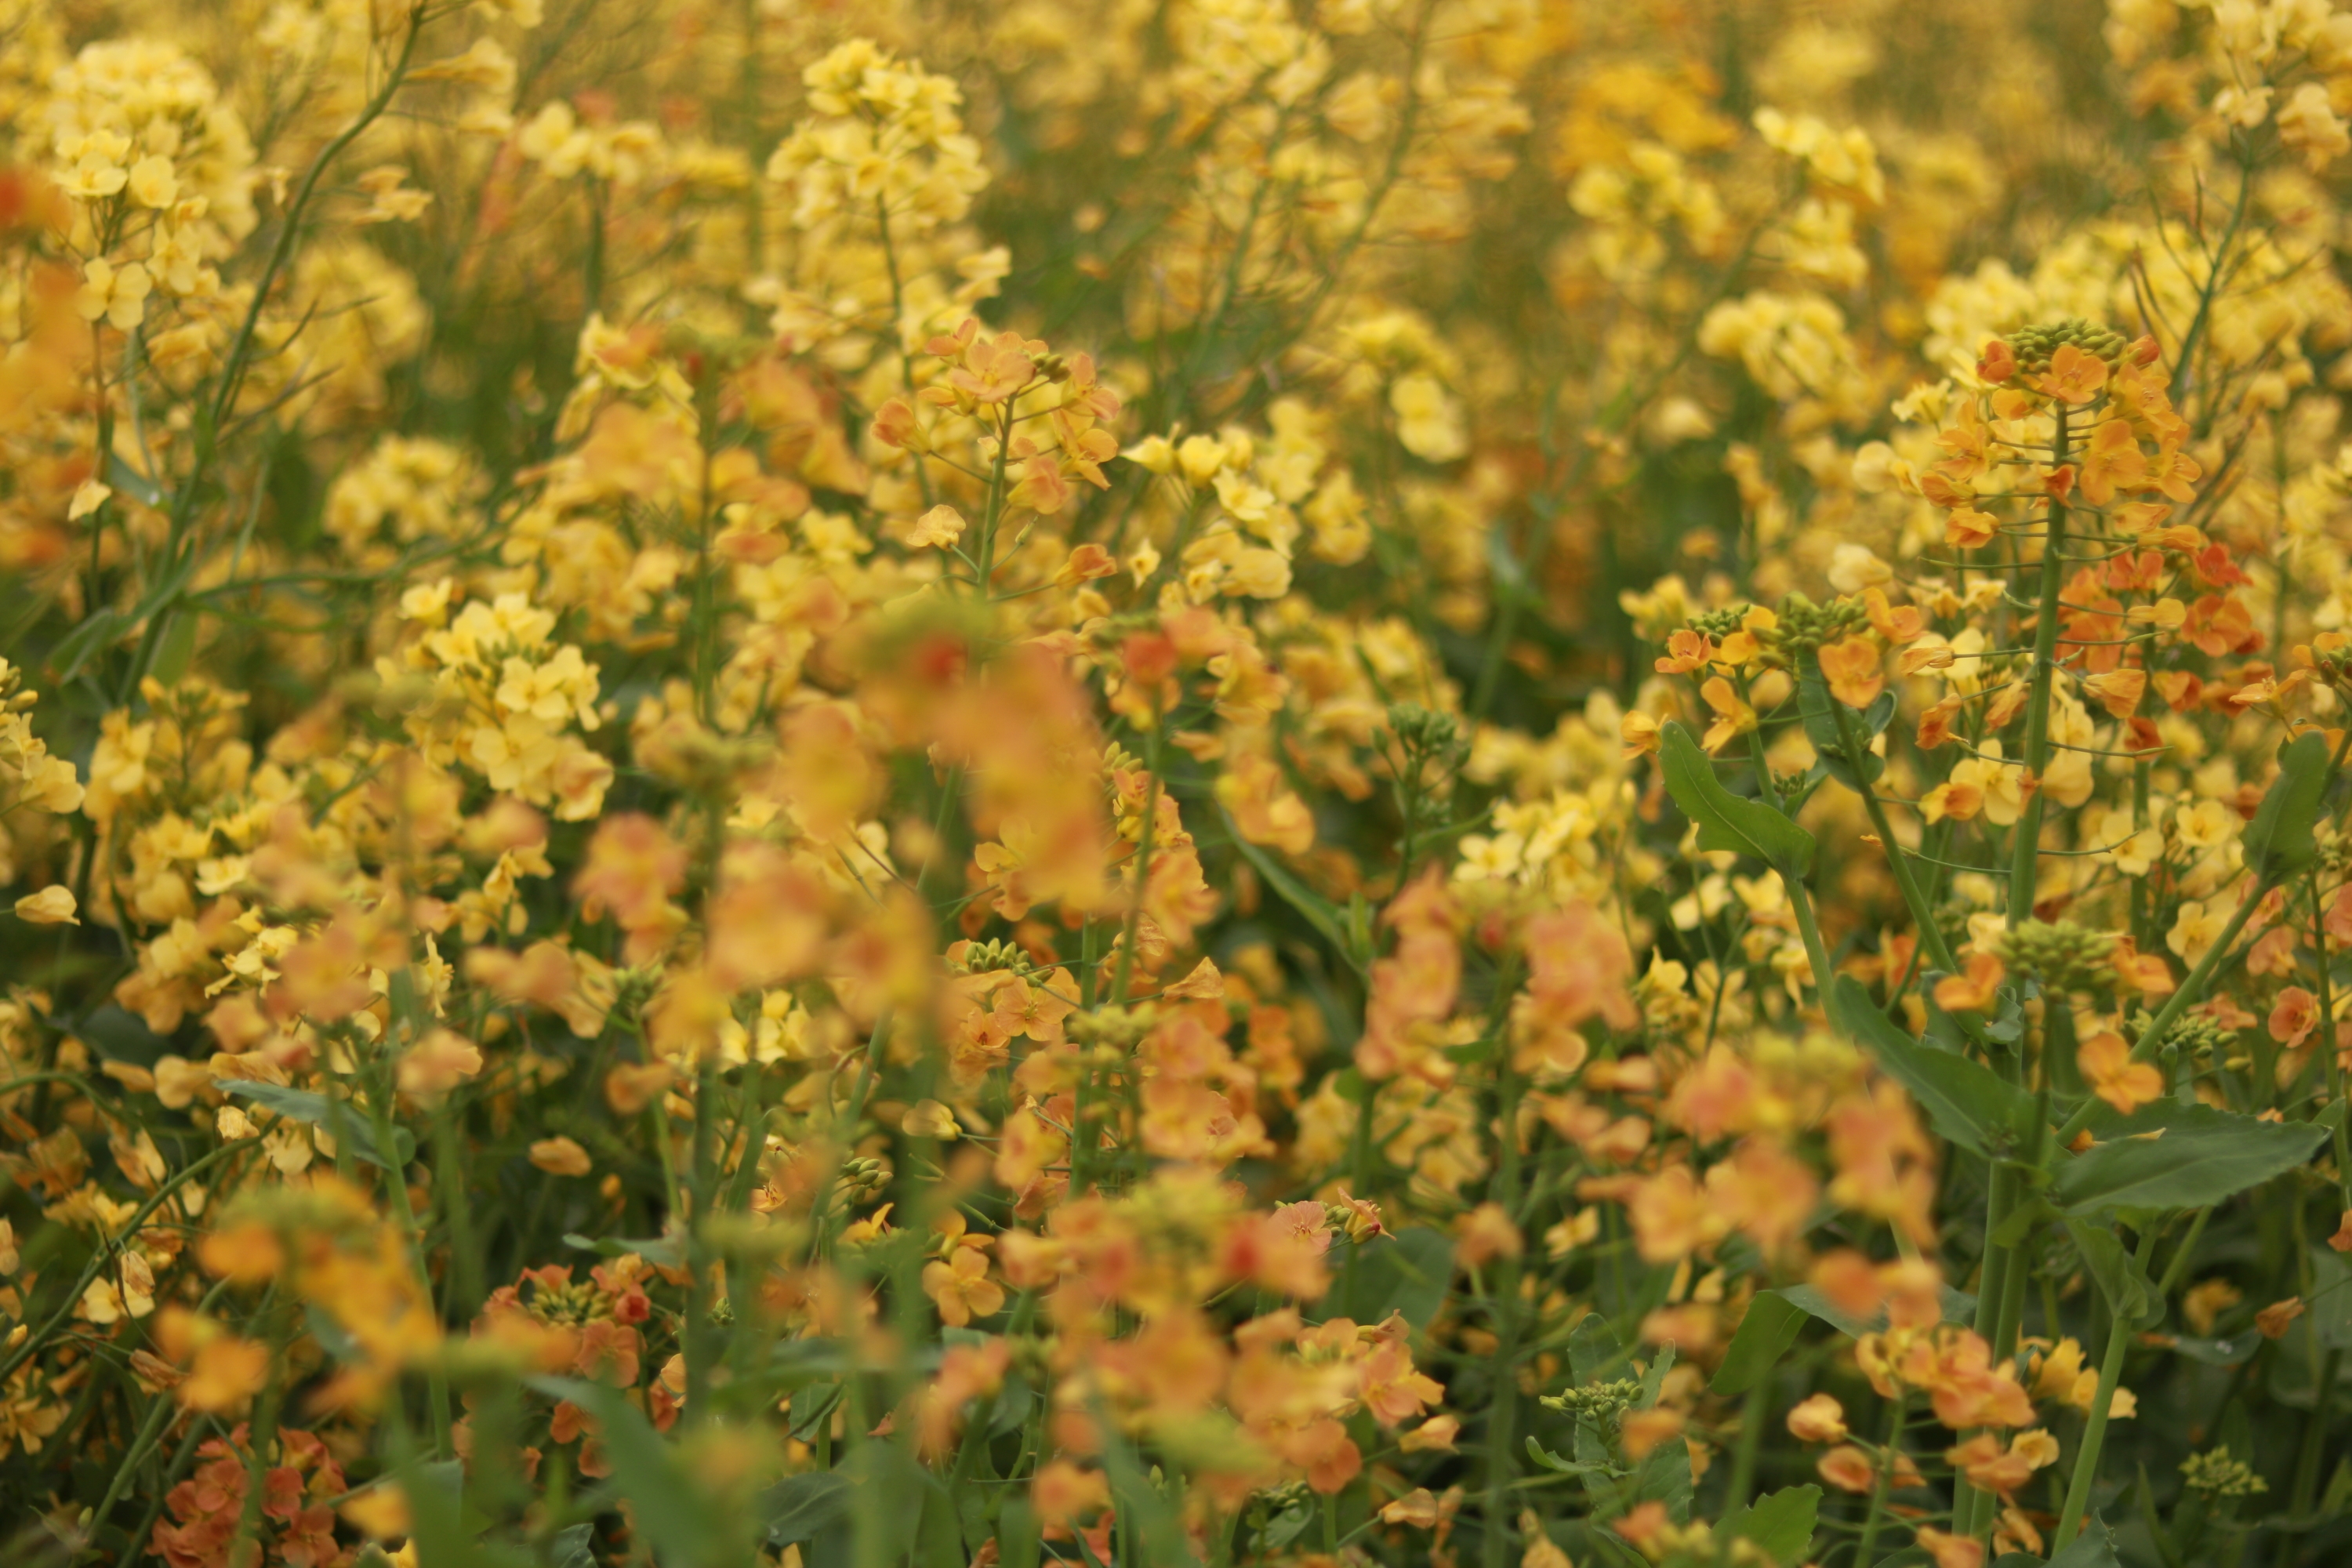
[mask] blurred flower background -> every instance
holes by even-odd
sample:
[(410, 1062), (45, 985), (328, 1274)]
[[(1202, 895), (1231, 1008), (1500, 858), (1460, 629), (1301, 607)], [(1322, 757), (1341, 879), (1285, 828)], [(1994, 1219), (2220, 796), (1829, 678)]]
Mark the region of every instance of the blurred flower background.
[(2352, 432), (2350, 13), (2320, 0), (0, 0), (0, 1559), (43, 1568), (2315, 1568), (2352, 1554)]

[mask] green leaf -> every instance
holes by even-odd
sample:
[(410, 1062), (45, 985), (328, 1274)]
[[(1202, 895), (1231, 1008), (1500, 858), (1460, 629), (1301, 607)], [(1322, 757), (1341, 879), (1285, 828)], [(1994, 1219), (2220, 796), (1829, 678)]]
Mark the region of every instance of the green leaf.
[(1379, 1322), (1394, 1311), (1402, 1313), (1415, 1329), (1425, 1328), (1443, 1305), (1453, 1274), (1453, 1242), (1444, 1232), (1416, 1226), (1361, 1245), (1352, 1288), (1354, 1301), (1370, 1304), (1357, 1315), (1361, 1321)]
[(1660, 753), (1666, 786), (1677, 807), (1698, 826), (1700, 848), (1745, 854), (1767, 863), (1790, 879), (1802, 879), (1810, 870), (1816, 842), (1812, 837), (1768, 803), (1732, 795), (1715, 777), (1712, 763), (1681, 723), (1670, 720), (1662, 729)]
[(1767, 1290), (1755, 1297), (1727, 1348), (1723, 1362), (1709, 1384), (1710, 1393), (1725, 1395), (1745, 1394), (1769, 1373), (1794, 1342), (1807, 1318), (1807, 1312), (1782, 1295)]
[(765, 1521), (768, 1542), (775, 1547), (807, 1541), (848, 1513), (854, 1485), (849, 1477), (837, 1470), (822, 1470), (789, 1477), (762, 1492), (755, 1506), (755, 1517)]
[(2161, 1137), (2119, 1136), (2058, 1164), (2051, 1196), (2070, 1214), (2080, 1216), (2107, 1215), (2121, 1210), (2169, 1211), (2210, 1206), (2308, 1162), (2326, 1137), (2326, 1130), (2310, 1123), (2277, 1123), (2196, 1105), (2165, 1101), (2120, 1122), (2126, 1135), (2161, 1130)]
[(262, 1082), (215, 1079), (215, 1085), (227, 1093), (250, 1099), (274, 1113), (324, 1129), (349, 1143), (354, 1155), (390, 1172), (404, 1169), (415, 1155), (415, 1137), (404, 1128), (394, 1127), (394, 1159), (386, 1159), (377, 1141), (374, 1128), (360, 1108), (343, 1101), (338, 1118), (322, 1093)]
[(1664, 1378), (1672, 1369), (1676, 1360), (1676, 1347), (1669, 1342), (1662, 1349), (1643, 1375), (1641, 1394), (1634, 1408), (1646, 1409), (1654, 1407), (1662, 1394)]
[(130, 629), (130, 624), (121, 612), (111, 607), (100, 607), (60, 640), (49, 656), (48, 664), (54, 682), (60, 687), (71, 681), (89, 659)]
[(1370, 952), (1348, 928), (1346, 917), (1340, 908), (1303, 884), (1262, 848), (1245, 840), (1229, 813), (1221, 805), (1217, 808), (1230, 833), (1230, 843), (1270, 887), (1331, 943), (1336, 952), (1360, 974), (1366, 973)]
[(2050, 1559), (2048, 1568), (2119, 1568), (2119, 1562), (2111, 1531), (2097, 1514), (2094, 1513), (2085, 1528), (2065, 1549)]
[(2231, 1368), (2249, 1360), (2263, 1342), (2261, 1336), (2250, 1331), (2237, 1335), (2219, 1338), (2168, 1335), (2164, 1337), (2163, 1347), (2201, 1363)]
[(1042, 1526), (1028, 1498), (1017, 1492), (1006, 1498), (998, 1516), (996, 1536), (1002, 1568), (1038, 1568), (1042, 1553)]
[(1822, 1489), (1809, 1484), (1777, 1491), (1726, 1516), (1714, 1527), (1717, 1536), (1750, 1540), (1778, 1563), (1788, 1563), (1802, 1559), (1811, 1544)]
[(2242, 838), (2246, 867), (2258, 874), (2267, 885), (2276, 883), (2309, 866), (2316, 855), (2314, 829), (2326, 785), (2331, 760), (2327, 742), (2320, 731), (2306, 731), (2279, 751), (2280, 772)]
[(566, 1245), (577, 1250), (592, 1252), (603, 1258), (611, 1258), (633, 1253), (659, 1267), (684, 1268), (686, 1263), (684, 1237), (677, 1236), (650, 1238), (589, 1237), (578, 1233), (566, 1233), (563, 1238)]
[(551, 1558), (554, 1568), (596, 1568), (592, 1546), (594, 1531), (593, 1521), (584, 1521), (558, 1531), (551, 1543)]
[[(719, 1543), (710, 1514), (691, 1478), (646, 1417), (615, 1388), (580, 1380), (541, 1376), (528, 1379), (531, 1386), (555, 1398), (570, 1400), (593, 1418), (617, 1488), (633, 1503), (635, 1526), (654, 1546), (666, 1568), (688, 1568), (714, 1561)], [(868, 1445), (862, 1454), (885, 1446)]]
[(2323, 1346), (2339, 1350), (2352, 1345), (2352, 1260), (2323, 1245), (2311, 1248), (2312, 1287), (2309, 1301), (2313, 1331)]
[[(1822, 1292), (1809, 1285), (1785, 1287), (1764, 1294), (1779, 1295), (1812, 1316), (1853, 1337), (1883, 1331), (1888, 1325), (1884, 1309), (1867, 1321), (1848, 1313), (1833, 1305)], [(1977, 1304), (1975, 1298), (1945, 1284), (1940, 1290), (1944, 1323), (1971, 1323)]]
[(1884, 1069), (1905, 1087), (1941, 1137), (1979, 1155), (1990, 1157), (2006, 1149), (2013, 1131), (2031, 1118), (2032, 1100), (2023, 1090), (1969, 1057), (1924, 1046), (1886, 1018), (1856, 979), (1842, 974), (1833, 984), (1830, 1004), (1831, 1016), (1846, 1033), (1869, 1047)]
[(2163, 1301), (2137, 1259), (2110, 1228), (2068, 1218), (2063, 1225), (2116, 1317), (2128, 1326), (2150, 1321), (2162, 1313)]
[(172, 614), (152, 660), (150, 673), (166, 687), (178, 684), (189, 666), (194, 651), (199, 619), (194, 613)]
[(1653, 1449), (1645, 1458), (1633, 1480), (1630, 1505), (1655, 1500), (1664, 1504), (1671, 1520), (1678, 1525), (1688, 1521), (1695, 1490), (1688, 1445), (1680, 1441), (1668, 1441)]

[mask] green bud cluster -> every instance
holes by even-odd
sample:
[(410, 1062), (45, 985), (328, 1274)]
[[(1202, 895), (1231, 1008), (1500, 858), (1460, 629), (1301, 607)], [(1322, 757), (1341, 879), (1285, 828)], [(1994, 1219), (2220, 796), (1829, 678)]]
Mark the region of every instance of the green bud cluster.
[(2027, 921), (2007, 932), (1999, 942), (1999, 954), (2012, 972), (2039, 980), (2046, 993), (2067, 993), (2093, 989), (2100, 984), (2116, 939), (2112, 933), (2093, 931), (2070, 921)]
[(1409, 754), (1441, 758), (1467, 753), (1459, 721), (1454, 715), (1410, 702), (1392, 703), (1387, 710), (1388, 727)]
[(1033, 967), (1027, 954), (1015, 942), (998, 938), (982, 942), (972, 942), (965, 948), (961, 963), (961, 972), (971, 974), (1000, 971), (1025, 973)]
[(1622, 1379), (1615, 1382), (1570, 1388), (1561, 1394), (1544, 1397), (1541, 1404), (1598, 1424), (1612, 1423), (1641, 1396), (1641, 1382), (1637, 1379)]
[(882, 1160), (871, 1157), (853, 1158), (844, 1163), (837, 1184), (845, 1195), (854, 1199), (880, 1192), (889, 1182), (889, 1173)]
[(525, 1310), (537, 1321), (553, 1326), (577, 1326), (609, 1314), (609, 1304), (602, 1294), (588, 1281), (568, 1281), (551, 1286), (538, 1279), (525, 1282)]
[(2231, 1457), (2227, 1448), (2217, 1448), (2184, 1460), (2180, 1468), (2187, 1488), (2210, 1499), (2252, 1496), (2267, 1490), (2267, 1483), (2246, 1463)]
[(2021, 328), (2007, 337), (2021, 374), (2032, 374), (2047, 371), (2059, 346), (2069, 344), (2103, 360), (2112, 367), (2119, 363), (2128, 341), (2116, 330), (2074, 318)]
[(1719, 641), (1741, 628), (1741, 624), (1750, 608), (1747, 604), (1694, 613), (1686, 623), (1689, 627)]
[[(2236, 1045), (2236, 1032), (2227, 1029), (2210, 1017), (2184, 1013), (2168, 1028), (2158, 1048), (2172, 1051), (2200, 1067), (2210, 1067), (2213, 1061), (2221, 1058)], [(2135, 1037), (2142, 1035), (2153, 1021), (2153, 1016), (2144, 1009), (2135, 1013), (2130, 1022)]]
[(1756, 634), (1770, 662), (1784, 665), (1791, 663), (1798, 653), (1818, 650), (1821, 647), (1837, 641), (1869, 624), (1867, 609), (1857, 598), (1843, 597), (1818, 605), (1802, 594), (1791, 592), (1778, 607), (1778, 626)]

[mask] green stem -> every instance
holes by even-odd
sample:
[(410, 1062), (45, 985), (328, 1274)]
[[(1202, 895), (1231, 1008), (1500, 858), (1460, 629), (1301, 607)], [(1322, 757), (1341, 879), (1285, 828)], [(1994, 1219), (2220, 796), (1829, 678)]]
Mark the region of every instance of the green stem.
[(1733, 1466), (1722, 1508), (1727, 1514), (1745, 1506), (1752, 1495), (1763, 1427), (1770, 1414), (1771, 1379), (1764, 1376), (1752, 1384), (1743, 1401), (1739, 1419), (1739, 1433), (1734, 1452)]
[[(2052, 1557), (2056, 1558), (2078, 1534), (2098, 1465), (2113, 1400), (2131, 1337), (2131, 1325), (2118, 1311), (2111, 1329), (2097, 1385), (2063, 1508), (2053, 1540)], [(2134, 1257), (2143, 1272), (2154, 1250), (2157, 1233), (2154, 1225), (2141, 1234)]]
[[(2130, 1058), (2137, 1063), (2150, 1058), (2175, 1020), (2200, 997), (2205, 985), (2228, 957), (2239, 934), (2269, 889), (2269, 882), (2259, 879), (2234, 912), (2218, 938), (2148, 1025), (2133, 1048)], [(2087, 1127), (2098, 1100), (2087, 1099), (2056, 1131), (2055, 1140), (2060, 1148), (2070, 1144)], [(2325, 1052), (2333, 1061), (2333, 1051)]]
[(1884, 805), (1863, 772), (1867, 750), (1855, 728), (1850, 710), (1832, 695), (1829, 700), (1844, 757), (1853, 769), (1868, 817), (1886, 856), (1900, 893), (1918, 931), (1920, 940), (1937, 966), (1949, 974), (1960, 968), (1934, 917), (1933, 911), (1895, 836)]
[[(2032, 792), (2027, 797), (2014, 833), (2007, 924), (2013, 931), (2032, 916), (2037, 881), (2039, 841), (2044, 795), (2039, 785), (2048, 765), (2050, 749), (2048, 732), (2063, 574), (2067, 508), (2063, 497), (2052, 496), (2041, 568), (2040, 595), (2032, 661), (2023, 765)], [(2052, 460), (2053, 467), (2065, 464), (2069, 450), (2069, 409), (2063, 401), (2055, 405)]]
[(1904, 1422), (1907, 1412), (1908, 1390), (1899, 1390), (1891, 1408), (1885, 1439), (1867, 1510), (1856, 1545), (1854, 1568), (1869, 1568), (1896, 1463)]

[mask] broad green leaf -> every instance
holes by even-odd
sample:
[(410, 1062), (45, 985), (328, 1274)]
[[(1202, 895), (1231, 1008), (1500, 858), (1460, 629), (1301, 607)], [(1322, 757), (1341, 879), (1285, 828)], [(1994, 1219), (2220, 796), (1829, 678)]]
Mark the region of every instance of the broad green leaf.
[(1601, 1315), (1588, 1312), (1570, 1334), (1570, 1355), (1571, 1374), (1578, 1387), (1614, 1380), (1624, 1375), (1626, 1354)]
[(769, 1544), (779, 1546), (807, 1541), (848, 1512), (854, 1485), (849, 1477), (837, 1470), (820, 1470), (786, 1478), (763, 1492), (755, 1504), (755, 1517), (764, 1521)]
[(1759, 1293), (1753, 1300), (1727, 1348), (1725, 1358), (1709, 1384), (1710, 1392), (1723, 1395), (1744, 1394), (1768, 1375), (1794, 1342), (1807, 1318), (1807, 1312), (1782, 1295), (1769, 1290)]
[(274, 1113), (321, 1128), (349, 1142), (353, 1155), (389, 1171), (404, 1170), (415, 1156), (415, 1138), (405, 1128), (394, 1127), (394, 1158), (387, 1161), (377, 1142), (374, 1128), (362, 1110), (345, 1101), (338, 1118), (322, 1093), (262, 1082), (215, 1079), (215, 1085), (227, 1093), (250, 1099)]
[(2120, 1563), (2110, 1530), (2097, 1514), (2094, 1513), (2081, 1534), (2063, 1550), (2050, 1559), (2048, 1568), (2119, 1568)]
[[(719, 1542), (710, 1513), (672, 1447), (657, 1434), (646, 1415), (613, 1387), (581, 1380), (541, 1376), (529, 1379), (530, 1385), (553, 1397), (571, 1400), (594, 1420), (618, 1489), (633, 1502), (635, 1522), (666, 1565), (686, 1568), (714, 1562)], [(860, 1454), (887, 1446), (869, 1444)]]
[(1259, 847), (1244, 838), (1230, 815), (1220, 805), (1218, 809), (1228, 829), (1231, 844), (1271, 888), (1331, 943), (1336, 952), (1360, 973), (1365, 973), (1370, 955), (1348, 927), (1347, 915), (1336, 904), (1309, 889)]
[(677, 1236), (648, 1238), (589, 1237), (578, 1233), (567, 1233), (563, 1238), (566, 1245), (578, 1250), (592, 1252), (603, 1258), (611, 1258), (633, 1253), (659, 1267), (683, 1268), (686, 1264), (684, 1237)]
[(2326, 789), (2331, 757), (2326, 738), (2316, 731), (2305, 732), (2279, 751), (2280, 773), (2265, 795), (2254, 818), (2241, 838), (2246, 865), (2268, 883), (2276, 883), (2309, 866), (2317, 852), (2313, 830)]
[(1647, 1409), (1654, 1407), (1661, 1395), (1664, 1378), (1672, 1369), (1676, 1360), (1676, 1347), (1670, 1342), (1664, 1346), (1643, 1375), (1641, 1393), (1635, 1408)]
[(2167, 1101), (2146, 1109), (2120, 1124), (2126, 1135), (2162, 1131), (2159, 1137), (2119, 1135), (2057, 1165), (2051, 1196), (2071, 1215), (2088, 1217), (2124, 1210), (2170, 1211), (2210, 1206), (2308, 1162), (2326, 1137), (2326, 1130), (2313, 1124), (2270, 1122), (2207, 1107)]
[(1453, 1243), (1443, 1232), (1417, 1226), (1364, 1244), (1357, 1261), (1352, 1293), (1360, 1321), (1381, 1322), (1392, 1311), (1401, 1312), (1415, 1329), (1426, 1327), (1444, 1302), (1452, 1276)]
[(1694, 1485), (1688, 1445), (1680, 1441), (1668, 1441), (1653, 1449), (1643, 1461), (1633, 1482), (1629, 1506), (1654, 1500), (1664, 1504), (1670, 1519), (1678, 1525), (1688, 1521), (1693, 1500)]
[(2163, 1336), (2161, 1347), (2205, 1364), (2228, 1367), (2241, 1364), (2249, 1359), (2263, 1342), (2260, 1334), (2251, 1331), (2221, 1338), (2170, 1335)]
[(1016, 1491), (1005, 1499), (998, 1517), (996, 1537), (1002, 1568), (1038, 1568), (1042, 1552), (1042, 1526), (1028, 1498)]
[(2337, 1349), (2352, 1346), (2352, 1261), (2324, 1244), (2311, 1248), (2312, 1290), (2309, 1301), (2313, 1331), (2323, 1346)]
[(557, 1532), (551, 1544), (550, 1554), (554, 1568), (596, 1568), (592, 1547), (594, 1531), (593, 1521), (570, 1526)]
[(1857, 980), (1842, 974), (1833, 984), (1830, 1005), (1832, 1018), (1850, 1035), (1869, 1047), (1884, 1069), (1906, 1088), (1941, 1137), (1979, 1155), (1990, 1156), (2007, 1148), (2012, 1131), (2031, 1117), (2032, 1100), (2022, 1090), (1969, 1057), (1921, 1045), (1884, 1016)]
[(2063, 1225), (2117, 1319), (2131, 1326), (2152, 1321), (2162, 1313), (2162, 1300), (2137, 1261), (2111, 1228), (2068, 1218)]
[(1715, 777), (1712, 763), (1683, 725), (1671, 720), (1662, 728), (1660, 753), (1666, 786), (1677, 807), (1698, 826), (1700, 848), (1745, 854), (1765, 862), (1793, 880), (1808, 875), (1816, 844), (1811, 836), (1768, 803), (1731, 795)]
[(1808, 1483), (1772, 1493), (1725, 1516), (1714, 1526), (1717, 1536), (1749, 1540), (1779, 1563), (1790, 1563), (1803, 1559), (1811, 1543), (1822, 1489)]

